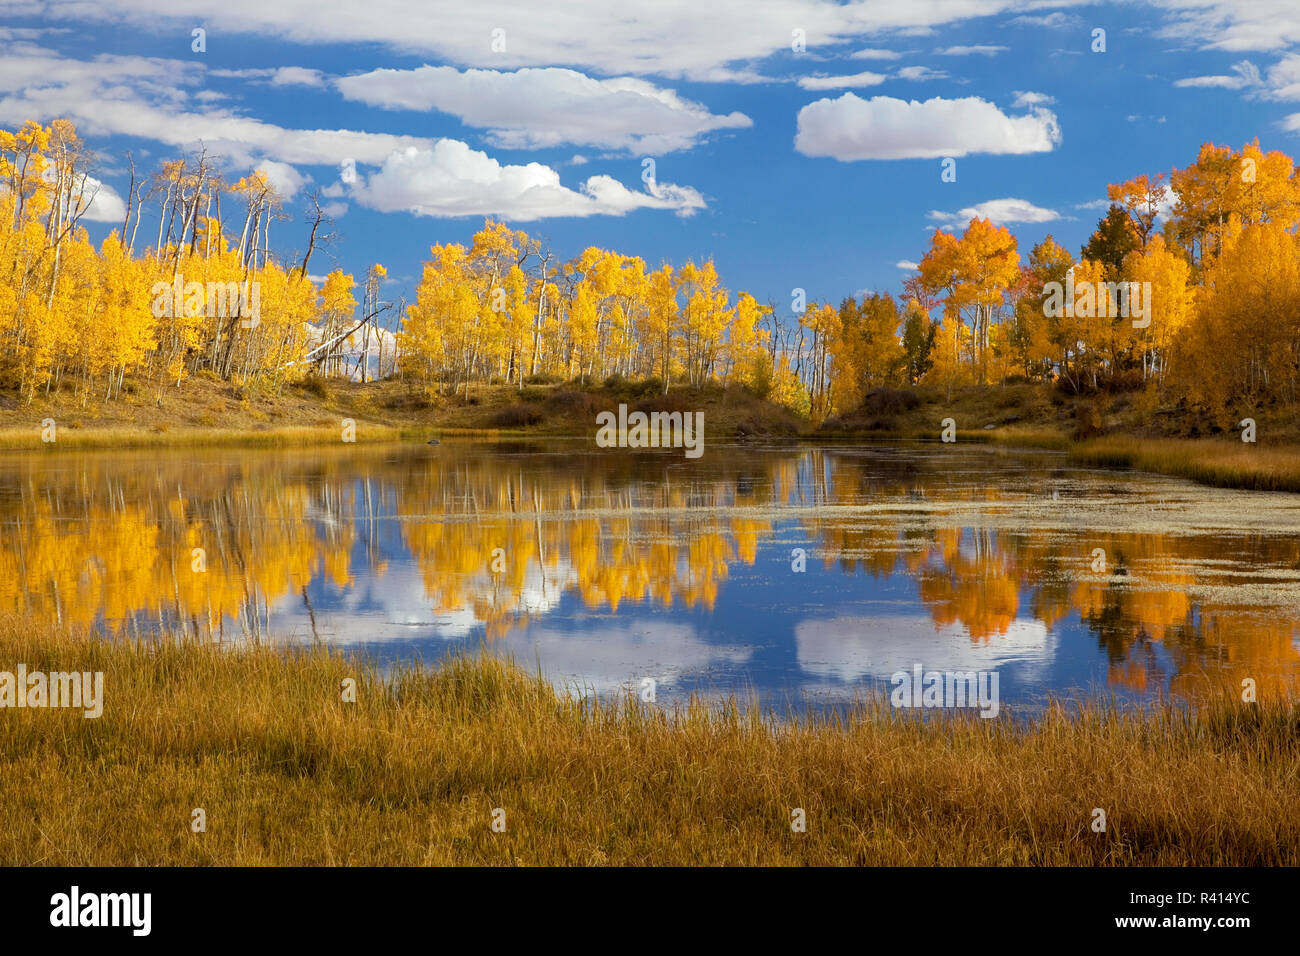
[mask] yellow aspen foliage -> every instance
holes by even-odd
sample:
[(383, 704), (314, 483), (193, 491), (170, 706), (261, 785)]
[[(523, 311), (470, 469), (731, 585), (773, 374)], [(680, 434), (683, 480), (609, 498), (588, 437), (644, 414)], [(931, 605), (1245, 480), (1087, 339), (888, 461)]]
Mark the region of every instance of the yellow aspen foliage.
[(1155, 234), (1144, 251), (1134, 251), (1126, 258), (1123, 269), (1123, 278), (1140, 289), (1146, 314), (1136, 323), (1129, 323), (1135, 329), (1137, 345), (1141, 351), (1144, 377), (1164, 378), (1169, 354), (1175, 340), (1186, 326), (1192, 311), (1193, 298), (1188, 288), (1191, 270), (1181, 253), (1168, 248), (1163, 236)]
[(1295, 403), (1298, 389), (1296, 356), (1300, 354), (1300, 240), (1280, 222), (1249, 225), (1236, 232), (1226, 231), (1212, 280), (1202, 289), (1193, 318), (1176, 342), (1173, 366), (1177, 379), (1192, 400), (1205, 408), (1222, 427), (1234, 425), (1239, 414), (1245, 414), (1264, 402), (1278, 400)]

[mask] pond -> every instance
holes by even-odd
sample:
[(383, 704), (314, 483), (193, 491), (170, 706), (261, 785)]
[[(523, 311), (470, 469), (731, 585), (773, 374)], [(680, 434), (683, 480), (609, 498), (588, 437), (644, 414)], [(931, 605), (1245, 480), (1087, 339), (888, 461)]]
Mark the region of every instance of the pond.
[(1300, 496), (1207, 488), (1167, 477), (1076, 468), (1058, 454), (932, 443), (815, 447), (710, 444), (698, 460), (674, 451), (602, 450), (587, 440), (360, 445), (305, 449), (25, 453), (0, 456), (0, 611), (141, 635), (169, 629), (221, 640), (318, 641), (362, 651), (382, 666), (484, 647), (581, 694), (633, 690), (667, 706), (694, 696), (739, 695), (767, 706), (828, 707), (898, 685), (891, 676), (923, 670), (995, 673), (1002, 703), (1033, 711), (1050, 695), (1138, 702), (1167, 697), (1194, 703), (1212, 689), (1254, 681), (1262, 694), (1300, 676)]

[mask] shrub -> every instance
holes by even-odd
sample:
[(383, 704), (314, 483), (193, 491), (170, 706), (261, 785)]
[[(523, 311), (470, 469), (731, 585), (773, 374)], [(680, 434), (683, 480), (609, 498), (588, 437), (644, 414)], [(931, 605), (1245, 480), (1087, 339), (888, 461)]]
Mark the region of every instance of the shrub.
[(697, 401), (692, 401), (688, 394), (681, 390), (674, 390), (665, 395), (655, 395), (644, 398), (637, 402), (631, 410), (640, 411), (648, 413), (659, 411), (666, 412), (685, 412), (699, 410)]
[(1092, 401), (1080, 401), (1075, 406), (1074, 411), (1075, 425), (1074, 440), (1085, 440), (1101, 435), (1102, 414), (1098, 404)]
[(536, 374), (527, 376), (524, 380), (525, 385), (553, 385), (561, 383), (564, 379), (560, 376), (546, 373), (538, 373)]
[(297, 386), (301, 391), (323, 400), (329, 398), (329, 388), (323, 378), (314, 372), (307, 375), (298, 382)]
[(506, 428), (524, 427), (537, 424), (545, 419), (541, 408), (532, 403), (520, 403), (506, 406), (493, 413), (490, 419), (491, 424), (495, 427)]
[(595, 403), (590, 395), (583, 392), (567, 390), (552, 393), (545, 399), (544, 406), (547, 413), (558, 416), (588, 418), (594, 416), (595, 410)]
[(912, 390), (883, 387), (870, 391), (865, 395), (859, 410), (866, 415), (888, 416), (897, 415), (917, 408), (921, 403), (920, 397)]

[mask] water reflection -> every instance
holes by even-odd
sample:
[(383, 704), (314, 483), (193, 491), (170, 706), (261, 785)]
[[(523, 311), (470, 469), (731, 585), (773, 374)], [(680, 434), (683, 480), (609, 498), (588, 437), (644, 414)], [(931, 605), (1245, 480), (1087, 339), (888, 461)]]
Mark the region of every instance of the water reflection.
[(807, 692), (841, 698), (918, 662), (946, 669), (999, 669), (1008, 702), (1093, 684), (1136, 698), (1162, 691), (1193, 700), (1210, 686), (1252, 677), (1263, 691), (1292, 684), (1300, 670), (1300, 505), (1290, 496), (1203, 489), (1170, 479), (1073, 470), (1052, 455), (1011, 455), (978, 448), (767, 449), (713, 446), (702, 460), (597, 451), (580, 442), (547, 447), (458, 444), (310, 450), (27, 455), (0, 459), (0, 608), (44, 620), (139, 632), (171, 627), (219, 640), (274, 636), (365, 645), (382, 660), (419, 652), (426, 657), (482, 641), (571, 685), (601, 691), (655, 677), (668, 699), (693, 692), (750, 688), (769, 698)]

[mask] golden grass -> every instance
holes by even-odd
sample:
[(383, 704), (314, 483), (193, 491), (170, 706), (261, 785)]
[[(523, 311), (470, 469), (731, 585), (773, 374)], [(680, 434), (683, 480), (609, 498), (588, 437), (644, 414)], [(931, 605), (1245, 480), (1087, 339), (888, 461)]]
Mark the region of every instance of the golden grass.
[[(493, 658), (460, 658), (432, 672), (403, 671), (388, 682), (360, 663), (318, 649), (224, 648), (172, 641), (139, 644), (0, 620), (0, 670), (103, 670), (106, 704), (98, 721), (67, 710), (0, 710), (0, 865), (300, 864), (1290, 864), (1300, 862), (1300, 748), (1295, 712), (1285, 703), (1219, 704), (1193, 717), (1170, 707), (1145, 717), (1096, 706), (1072, 717), (1056, 707), (1038, 721), (955, 719), (921, 722), (895, 717), (881, 701), (866, 701), (846, 720), (815, 719), (793, 725), (730, 707), (647, 714), (626, 700), (594, 707), (557, 696), (547, 684)], [(349, 675), (357, 680), (358, 702), (342, 703), (339, 684)], [(791, 832), (791, 808), (807, 811), (807, 833)], [(1089, 829), (1095, 806), (1108, 812), (1106, 833)], [(191, 810), (206, 810), (207, 832), (191, 832)], [(507, 832), (491, 831), (491, 813), (504, 808)]]
[(1129, 468), (1189, 479), (1213, 486), (1272, 491), (1300, 491), (1300, 445), (1273, 447), (1224, 439), (1159, 439), (1116, 437), (1097, 439), (1075, 445), (1069, 450), (1069, 458), (1074, 462), (1112, 468)]
[[(152, 429), (127, 426), (98, 426), (86, 428), (58, 427), (53, 442), (43, 442), (40, 428), (0, 428), (0, 450), (47, 450), (170, 447), (275, 447), (337, 444), (342, 442), (342, 424), (337, 424), (314, 426), (298, 425), (248, 429), (185, 427), (173, 429)], [(437, 429), (388, 426), (357, 421), (355, 429), (355, 442), (360, 444), (426, 437), (437, 433)]]

